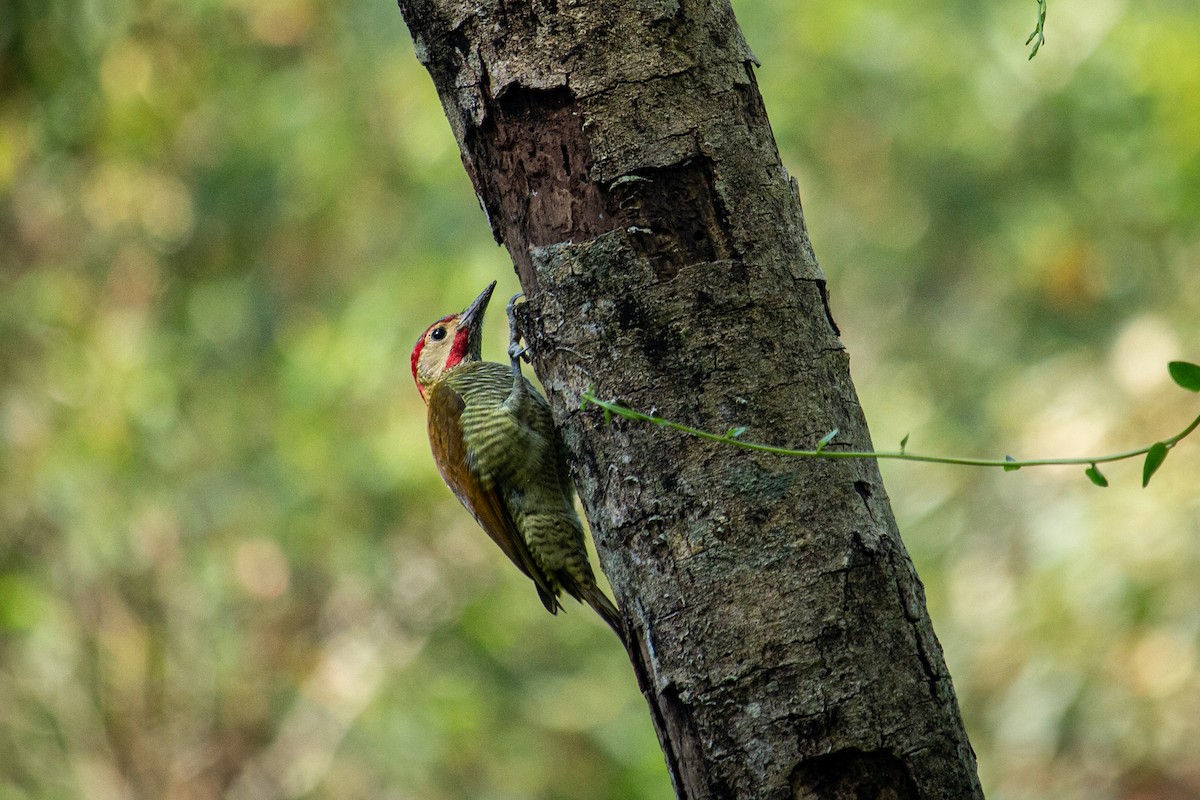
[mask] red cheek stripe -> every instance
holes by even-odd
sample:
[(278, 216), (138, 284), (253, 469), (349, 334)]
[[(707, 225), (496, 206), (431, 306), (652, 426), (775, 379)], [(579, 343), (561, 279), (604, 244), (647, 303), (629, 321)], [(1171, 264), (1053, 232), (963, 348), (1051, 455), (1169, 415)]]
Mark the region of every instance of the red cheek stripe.
[(412, 352), (411, 359), (411, 368), (414, 379), (419, 385), (418, 374), (418, 363), (425, 344), (425, 337), (423, 334), (416, 344)]
[(455, 341), (443, 368), (447, 370), (457, 365), (466, 357), (468, 349), (469, 329), (463, 328), (456, 333)]

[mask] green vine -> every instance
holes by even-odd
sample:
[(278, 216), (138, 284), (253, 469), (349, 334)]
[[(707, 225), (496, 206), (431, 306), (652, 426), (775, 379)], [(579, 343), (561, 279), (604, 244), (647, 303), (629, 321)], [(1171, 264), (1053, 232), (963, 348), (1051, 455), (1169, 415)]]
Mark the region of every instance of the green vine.
[(1032, 49), (1029, 56), (1030, 61), (1037, 54), (1040, 48), (1045, 42), (1044, 32), (1048, 0), (1037, 0), (1038, 9), (1036, 25), (1034, 30), (1030, 35), (1025, 43), (1028, 47), (1032, 42)]
[[(917, 462), (1000, 468), (1006, 471), (1015, 471), (1024, 467), (1055, 465), (1086, 465), (1085, 474), (1092, 483), (1102, 488), (1109, 485), (1097, 465), (1144, 456), (1143, 469), (1143, 488), (1147, 485), (1172, 448), (1200, 427), (1200, 415), (1177, 434), (1145, 446), (1108, 455), (1070, 458), (1016, 459), (1011, 456), (995, 459), (927, 455), (911, 453), (906, 450), (908, 435), (901, 439), (899, 451), (848, 451), (827, 449), (839, 432), (836, 428), (824, 435), (812, 450), (792, 449), (748, 441), (741, 439), (746, 427), (734, 427), (724, 434), (716, 434), (635, 410), (614, 401), (599, 399), (591, 388), (581, 395), (581, 411), (592, 405), (603, 410), (605, 422), (610, 423), (614, 415), (630, 420), (650, 423), (682, 432), (696, 437), (755, 451), (790, 457), (841, 459), (889, 459)], [(1200, 365), (1176, 360), (1168, 365), (1169, 373), (1176, 384), (1192, 392), (1200, 392)]]

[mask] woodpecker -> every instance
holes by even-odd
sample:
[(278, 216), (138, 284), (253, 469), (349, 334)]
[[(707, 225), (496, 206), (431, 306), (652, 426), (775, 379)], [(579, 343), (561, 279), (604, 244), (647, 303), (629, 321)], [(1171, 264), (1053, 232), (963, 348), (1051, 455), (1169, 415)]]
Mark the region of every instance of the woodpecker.
[(619, 611), (597, 585), (587, 557), (582, 526), (575, 509), (565, 450), (555, 430), (548, 402), (522, 375), (513, 308), (519, 294), (509, 302), (511, 366), (481, 360), (482, 321), (496, 282), (491, 283), (463, 312), (446, 316), (431, 324), (412, 350), (411, 365), (416, 385), (427, 407), (427, 427), (433, 456), (443, 480), (484, 530), (516, 566), (533, 581), (542, 602), (552, 614), (557, 614), (561, 590), (592, 607), (613, 630), (622, 637)]

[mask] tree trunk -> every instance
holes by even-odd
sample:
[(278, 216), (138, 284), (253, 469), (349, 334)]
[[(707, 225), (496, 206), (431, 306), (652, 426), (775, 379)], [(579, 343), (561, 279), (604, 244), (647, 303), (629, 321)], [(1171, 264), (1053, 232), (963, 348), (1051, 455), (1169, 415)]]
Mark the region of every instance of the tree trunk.
[(651, 708), (679, 798), (969, 798), (982, 796), (949, 676), (927, 614), (922, 587), (905, 552), (875, 463), (785, 459), (753, 454), (642, 424), (604, 421), (600, 413), (579, 410), (584, 389), (712, 431), (746, 425), (745, 438), (792, 446), (813, 446), (828, 430), (840, 430), (833, 447), (871, 448), (793, 182), (782, 167), (755, 80), (754, 59), (725, 0), (399, 0), (420, 57), (431, 73), (494, 234), (507, 246), (528, 297), (526, 336), (568, 448), (600, 557), (631, 631), (630, 654)]

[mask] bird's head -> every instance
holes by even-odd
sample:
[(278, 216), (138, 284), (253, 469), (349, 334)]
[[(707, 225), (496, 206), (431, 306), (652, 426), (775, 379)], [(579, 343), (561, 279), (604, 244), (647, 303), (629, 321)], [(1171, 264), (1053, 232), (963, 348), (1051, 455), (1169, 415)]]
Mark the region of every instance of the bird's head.
[(429, 387), (452, 369), (462, 363), (481, 360), (482, 323), (489, 300), (497, 283), (493, 282), (462, 312), (443, 317), (430, 325), (415, 345), (411, 357), (411, 365), (414, 379), (424, 400)]

